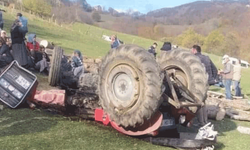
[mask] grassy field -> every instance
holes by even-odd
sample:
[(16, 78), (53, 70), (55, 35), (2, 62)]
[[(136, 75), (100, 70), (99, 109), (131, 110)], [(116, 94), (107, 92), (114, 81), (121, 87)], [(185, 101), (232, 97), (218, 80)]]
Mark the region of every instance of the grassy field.
[[(32, 110), (24, 108), (14, 109), (4, 108), (4, 110), (0, 111), (0, 149), (13, 150), (42, 149), (46, 150), (51, 149), (79, 149), (94, 150), (98, 149), (131, 150), (149, 150), (153, 149), (158, 150), (162, 149), (167, 150), (173, 149), (153, 145), (142, 141), (138, 139), (122, 135), (117, 132), (110, 127), (106, 127), (91, 121), (85, 121), (78, 119), (73, 119), (54, 114), (46, 110), (38, 109)], [(77, 23), (70, 26), (60, 27), (41, 20), (33, 16), (24, 13), (29, 19), (29, 31), (34, 32), (41, 38), (47, 39), (64, 48), (66, 53), (71, 53), (74, 49), (78, 49), (82, 51), (84, 55), (91, 57), (101, 57), (106, 54), (110, 47), (109, 43), (101, 39), (102, 34), (108, 35), (115, 34), (126, 43), (133, 43), (147, 48), (155, 41), (134, 36), (114, 32), (95, 27)], [(241, 134), (236, 130), (237, 126), (240, 125), (250, 127), (250, 122), (239, 122), (226, 119), (222, 121), (214, 122), (215, 126), (215, 129), (219, 131), (218, 142), (215, 149), (236, 150), (246, 150), (250, 148), (249, 137), (250, 136)], [(250, 71), (249, 69), (244, 69), (243, 71), (242, 86), (245, 94), (250, 94), (250, 84), (248, 78)], [(5, 25), (5, 30), (9, 31), (10, 25), (14, 19), (15, 13), (4, 13)], [(39, 83), (39, 89), (48, 89), (47, 78), (38, 75)], [(211, 59), (215, 62), (218, 67), (221, 68), (221, 58), (214, 55), (210, 55)], [(195, 129), (190, 130), (195, 131)]]

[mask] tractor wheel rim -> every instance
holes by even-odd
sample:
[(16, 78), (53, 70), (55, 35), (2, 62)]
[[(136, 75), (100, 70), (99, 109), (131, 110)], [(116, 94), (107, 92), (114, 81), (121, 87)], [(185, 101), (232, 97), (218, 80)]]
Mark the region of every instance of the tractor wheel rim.
[(179, 70), (176, 71), (176, 76), (175, 74), (176, 78), (178, 78), (182, 84), (186, 87), (188, 87), (188, 82), (187, 77), (185, 73)]
[(131, 78), (128, 74), (124, 73), (118, 73), (115, 77), (113, 83), (112, 82), (112, 86), (114, 93), (115, 97), (120, 100), (123, 101), (129, 101), (131, 99), (133, 92), (133, 82)]
[(113, 104), (110, 105), (113, 106), (119, 110), (126, 110), (124, 109), (132, 108), (136, 103), (139, 97), (140, 89), (139, 79), (137, 71), (130, 65), (128, 65), (123, 63), (113, 67), (113, 68), (109, 73), (106, 84), (106, 92), (109, 99), (109, 102)]

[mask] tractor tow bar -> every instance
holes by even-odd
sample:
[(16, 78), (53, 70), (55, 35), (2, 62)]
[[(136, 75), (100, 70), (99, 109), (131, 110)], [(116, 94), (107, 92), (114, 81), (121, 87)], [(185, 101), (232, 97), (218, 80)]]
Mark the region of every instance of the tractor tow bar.
[[(185, 107), (200, 107), (204, 105), (204, 103), (199, 100), (198, 99), (195, 95), (191, 93), (185, 85), (175, 76), (175, 72), (174, 71), (168, 72), (166, 70), (165, 75), (165, 77), (168, 85), (170, 89), (172, 95), (172, 99), (170, 96), (169, 99), (169, 103), (173, 105), (176, 109), (179, 109)], [(176, 88), (181, 93), (182, 97), (189, 101), (190, 102), (180, 102), (179, 98), (178, 97)]]

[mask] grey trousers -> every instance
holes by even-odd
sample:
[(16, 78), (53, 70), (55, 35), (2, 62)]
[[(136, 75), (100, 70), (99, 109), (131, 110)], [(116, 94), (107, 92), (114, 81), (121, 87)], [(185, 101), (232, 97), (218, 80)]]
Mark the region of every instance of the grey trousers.
[(38, 69), (40, 73), (41, 72), (45, 70), (43, 69), (49, 69), (48, 66), (49, 66), (48, 63), (44, 57), (43, 59), (35, 64), (35, 69)]
[(81, 73), (84, 73), (84, 66), (78, 66), (80, 67), (73, 68), (73, 70), (74, 76), (78, 76), (79, 74), (79, 77)]
[(197, 117), (198, 121), (202, 126), (208, 123), (208, 118), (206, 106), (205, 104), (204, 107), (203, 105), (197, 113)]

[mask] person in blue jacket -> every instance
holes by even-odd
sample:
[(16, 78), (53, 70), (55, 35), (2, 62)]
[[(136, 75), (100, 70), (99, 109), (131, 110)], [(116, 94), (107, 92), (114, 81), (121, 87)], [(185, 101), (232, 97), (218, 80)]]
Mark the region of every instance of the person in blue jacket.
[(124, 43), (118, 39), (116, 35), (112, 35), (111, 38), (111, 49), (117, 48), (118, 47), (122, 44)]

